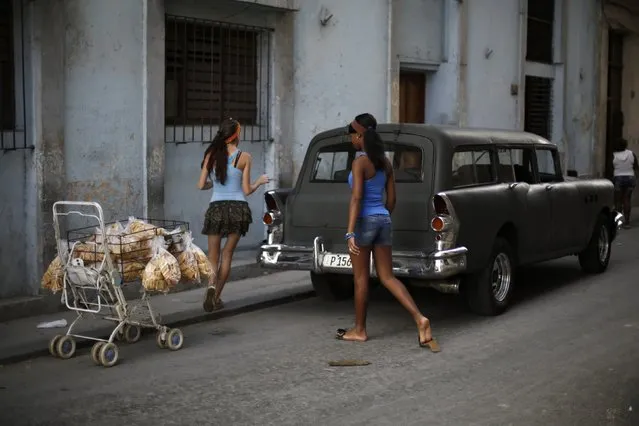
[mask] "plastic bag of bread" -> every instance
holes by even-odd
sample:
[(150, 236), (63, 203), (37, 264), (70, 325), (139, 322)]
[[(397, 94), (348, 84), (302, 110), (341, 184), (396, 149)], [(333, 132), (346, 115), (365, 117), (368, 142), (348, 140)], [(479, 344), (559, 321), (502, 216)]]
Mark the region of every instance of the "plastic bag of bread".
[(120, 254), (123, 259), (149, 259), (152, 255), (152, 243), (155, 237), (159, 235), (164, 235), (164, 230), (135, 217), (130, 217), (124, 231), (126, 243), (123, 243), (123, 253)]
[(156, 237), (152, 242), (152, 256), (145, 268), (142, 275), (142, 285), (148, 291), (168, 292), (173, 287), (180, 281), (181, 277), (180, 267), (175, 257), (166, 250), (163, 237)]
[[(120, 222), (116, 222), (105, 227), (106, 238), (106, 242), (110, 252), (116, 257), (120, 255), (123, 250), (122, 238), (125, 231), (124, 226)], [(96, 228), (95, 233), (95, 237), (94, 241), (98, 244), (102, 244), (104, 239), (101, 232), (100, 228)]]
[(184, 248), (182, 252), (177, 255), (177, 258), (180, 268), (182, 279), (189, 282), (200, 282), (200, 272), (198, 260), (193, 250), (192, 236), (191, 232), (186, 232), (183, 237), (182, 243)]
[(145, 269), (145, 265), (139, 262), (135, 261), (128, 262), (124, 262), (121, 269), (122, 277), (124, 282), (131, 282), (135, 281), (140, 280)]
[(42, 288), (49, 290), (55, 293), (62, 291), (64, 283), (64, 276), (63, 265), (61, 260), (59, 256), (56, 256), (50, 264), (47, 269), (42, 278), (42, 283), (41, 281)]
[(76, 243), (73, 245), (72, 256), (74, 259), (77, 258), (82, 259), (85, 264), (93, 264), (102, 262), (104, 259), (104, 249), (102, 244), (98, 244), (94, 242), (90, 242)]
[(210, 284), (215, 277), (212, 265), (210, 261), (206, 255), (198, 246), (191, 242), (191, 250), (194, 254), (197, 261), (201, 280), (207, 280)]

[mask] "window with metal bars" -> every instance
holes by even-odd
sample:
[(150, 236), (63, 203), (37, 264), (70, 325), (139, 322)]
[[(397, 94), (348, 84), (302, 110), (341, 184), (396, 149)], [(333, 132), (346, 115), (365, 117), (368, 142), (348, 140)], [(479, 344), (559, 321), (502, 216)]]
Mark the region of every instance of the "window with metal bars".
[(533, 133), (550, 140), (552, 131), (552, 92), (553, 80), (549, 78), (530, 76), (526, 76), (525, 85), (525, 100), (524, 131)]
[[(173, 126), (173, 132), (167, 132), (167, 142), (204, 141), (224, 118), (231, 117), (240, 121), (243, 126), (242, 139), (252, 141), (269, 140), (269, 115), (270, 29), (166, 15), (165, 56), (166, 63), (165, 106), (166, 126)], [(177, 127), (181, 127), (183, 134), (187, 126), (191, 129), (191, 136), (179, 137)], [(211, 132), (204, 131), (207, 126)]]
[(555, 9), (555, 0), (528, 0), (527, 35), (526, 61), (545, 63), (548, 64), (553, 64), (553, 48)]
[(14, 51), (13, 0), (0, 0), (0, 131), (10, 131), (15, 129), (15, 81), (14, 76), (15, 68)]

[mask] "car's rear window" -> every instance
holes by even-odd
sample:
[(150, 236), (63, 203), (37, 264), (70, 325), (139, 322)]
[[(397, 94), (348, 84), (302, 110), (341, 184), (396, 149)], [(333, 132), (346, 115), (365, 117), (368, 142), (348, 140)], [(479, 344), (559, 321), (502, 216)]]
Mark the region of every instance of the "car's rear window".
[[(315, 156), (310, 181), (315, 182), (331, 182), (342, 183), (347, 182), (352, 162), (355, 157), (355, 150), (350, 142), (342, 142), (321, 148)], [(385, 147), (386, 155), (393, 165), (396, 182), (423, 182), (423, 154), (422, 149), (416, 146), (392, 142), (386, 142)]]

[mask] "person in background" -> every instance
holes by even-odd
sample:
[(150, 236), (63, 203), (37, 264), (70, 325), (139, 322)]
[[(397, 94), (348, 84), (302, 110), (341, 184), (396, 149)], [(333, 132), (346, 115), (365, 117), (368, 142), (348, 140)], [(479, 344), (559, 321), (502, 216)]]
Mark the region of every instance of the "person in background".
[(632, 151), (628, 149), (628, 141), (621, 138), (613, 154), (614, 181), (615, 189), (615, 205), (618, 212), (623, 212), (624, 218), (624, 228), (630, 227), (631, 200), (632, 192), (636, 185), (636, 173), (639, 169), (639, 166), (636, 155)]
[[(367, 340), (366, 321), (370, 272), (370, 254), (373, 253), (377, 275), (382, 283), (404, 307), (414, 320), (418, 330), (418, 342), (420, 347), (428, 348), (433, 352), (440, 352), (439, 345), (433, 337), (429, 319), (420, 312), (412, 297), (402, 282), (393, 275), (392, 264), (392, 226), (391, 215), (396, 203), (394, 174), (392, 165), (385, 154), (383, 142), (376, 131), (377, 121), (371, 114), (360, 114), (352, 121), (348, 129), (353, 146), (357, 151), (348, 180), (351, 190), (348, 224), (345, 236), (353, 267), (355, 290), (355, 326), (350, 329), (337, 329), (336, 338), (340, 340), (363, 342)], [(386, 193), (386, 202), (382, 201)]]
[[(207, 312), (223, 308), (223, 303), (220, 297), (225, 284), (229, 276), (233, 254), (241, 237), (247, 233), (252, 222), (252, 214), (245, 197), (252, 194), (261, 186), (269, 182), (268, 176), (262, 175), (251, 185), (251, 172), (252, 156), (238, 149), (241, 127), (239, 122), (230, 118), (223, 121), (214, 139), (204, 153), (198, 185), (199, 190), (213, 189), (209, 207), (206, 212), (202, 233), (208, 236), (208, 255), (215, 273), (214, 282), (209, 282), (203, 306)], [(226, 243), (220, 252), (222, 238), (226, 238)]]

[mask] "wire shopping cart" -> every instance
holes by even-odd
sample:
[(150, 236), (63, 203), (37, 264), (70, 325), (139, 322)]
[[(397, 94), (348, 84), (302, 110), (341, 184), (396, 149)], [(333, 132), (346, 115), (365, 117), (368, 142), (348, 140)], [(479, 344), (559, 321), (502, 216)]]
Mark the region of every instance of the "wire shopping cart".
[[(116, 341), (137, 342), (141, 337), (143, 328), (156, 330), (156, 340), (159, 347), (177, 351), (182, 348), (184, 341), (183, 333), (177, 328), (171, 329), (161, 324), (160, 316), (152, 309), (149, 292), (144, 291), (140, 299), (127, 301), (122, 286), (139, 278), (150, 255), (143, 243), (145, 238), (134, 238), (133, 232), (115, 236), (107, 234), (107, 226), (112, 224), (105, 224), (102, 207), (94, 202), (60, 201), (53, 204), (53, 214), (57, 251), (63, 267), (63, 281), (62, 300), (68, 309), (77, 313), (77, 318), (70, 324), (65, 335), (57, 335), (49, 342), (49, 351), (53, 356), (65, 359), (73, 357), (76, 351), (76, 338), (95, 341), (91, 351), (91, 357), (95, 364), (110, 367), (116, 364), (119, 358), (119, 349)], [(162, 235), (168, 246), (179, 252), (183, 234), (189, 231), (187, 222), (140, 219), (146, 225), (142, 231), (147, 241)], [(73, 331), (86, 319), (92, 319), (97, 317), (116, 323), (108, 339), (78, 334)], [(94, 225), (66, 231), (66, 238), (62, 238), (61, 220), (66, 218), (69, 223), (74, 217)], [(126, 251), (126, 244), (136, 244), (135, 248)], [(126, 252), (127, 256), (113, 254)], [(137, 271), (130, 265), (137, 265)]]

